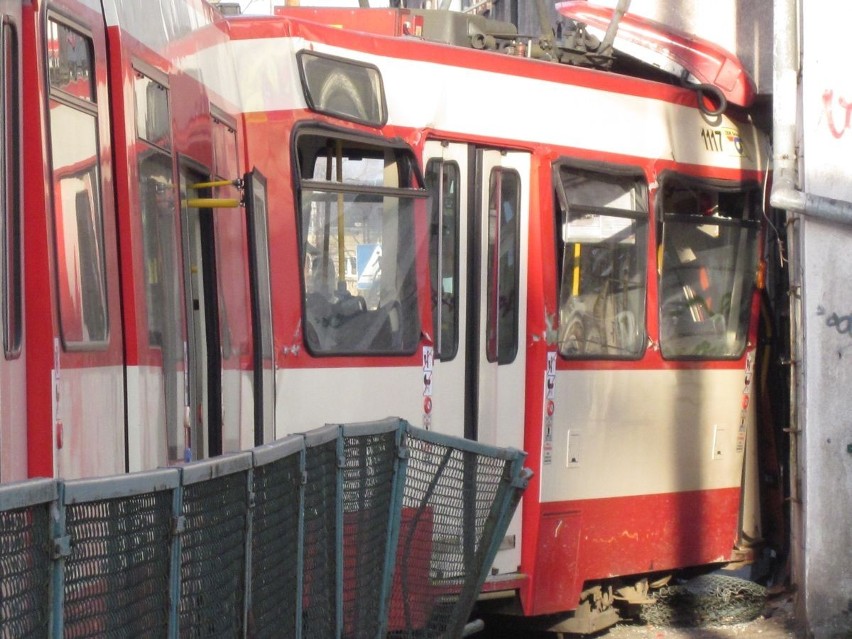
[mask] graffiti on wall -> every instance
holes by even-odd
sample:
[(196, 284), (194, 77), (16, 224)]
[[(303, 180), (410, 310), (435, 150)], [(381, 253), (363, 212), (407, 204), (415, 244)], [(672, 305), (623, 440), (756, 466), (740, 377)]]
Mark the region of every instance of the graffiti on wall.
[(834, 328), (840, 335), (845, 335), (852, 336), (852, 313), (840, 316), (835, 312), (828, 313), (823, 306), (818, 306), (817, 311), (817, 316), (825, 317), (825, 325), (830, 328)]
[[(843, 97), (839, 96), (835, 101), (834, 91), (830, 89), (823, 92), (823, 101), (826, 121), (831, 134), (837, 139), (841, 138), (852, 123), (852, 104)], [(835, 119), (835, 113), (839, 113), (839, 117)]]

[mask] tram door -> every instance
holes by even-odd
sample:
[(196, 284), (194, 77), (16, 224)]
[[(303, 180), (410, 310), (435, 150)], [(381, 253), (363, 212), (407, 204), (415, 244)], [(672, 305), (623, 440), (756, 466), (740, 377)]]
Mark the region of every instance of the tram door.
[(185, 458), (198, 459), (220, 455), (223, 451), (221, 356), (219, 341), (218, 301), (215, 250), (214, 219), (212, 210), (189, 206), (191, 199), (201, 194), (190, 185), (207, 181), (207, 177), (183, 166), (180, 174), (181, 208), (187, 326), (187, 351), (185, 360), (187, 368), (185, 395), (187, 410), (184, 427)]
[(252, 311), (254, 407), (254, 445), (274, 440), (275, 372), (271, 309), (271, 295), (267, 209), (267, 187), (265, 177), (255, 168), (245, 176), (246, 192), (246, 217), (248, 233), (248, 244), (250, 287)]
[[(433, 366), (430, 428), (493, 445), (523, 448), (527, 261), (528, 242), (530, 155), (523, 153), (431, 141), (426, 144), (424, 161), (427, 183), (433, 195), (430, 235), (430, 272), (432, 288), (434, 362)], [(515, 572), (520, 561), (520, 517), (514, 518), (494, 565), (502, 572)]]

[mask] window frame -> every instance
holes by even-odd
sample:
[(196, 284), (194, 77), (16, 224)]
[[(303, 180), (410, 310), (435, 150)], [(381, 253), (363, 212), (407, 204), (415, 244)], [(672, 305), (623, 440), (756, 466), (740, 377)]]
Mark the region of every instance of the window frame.
[[(515, 361), (519, 350), (520, 334), (520, 274), (522, 269), (520, 247), (522, 200), (522, 177), (516, 169), (497, 165), (491, 169), (488, 179), (488, 196), (487, 207), (488, 215), (485, 231), (487, 235), (487, 253), (485, 265), (489, 272), (486, 278), (486, 310), (485, 333), (486, 337), (485, 350), (486, 361), (500, 365), (509, 365)], [(503, 205), (506, 201), (503, 186), (504, 176), (512, 176), (515, 194), (513, 220), (514, 228), (512, 250), (514, 263), (511, 275), (512, 297), (509, 307), (513, 309), (510, 326), (512, 338), (511, 348), (505, 350), (501, 341), (502, 328), (506, 328), (500, 317), (500, 306), (502, 287), (501, 254), (504, 226)], [(494, 241), (491, 241), (492, 207), (495, 188), (494, 177), (500, 175), (500, 210), (496, 211), (500, 222), (495, 228)], [(494, 279), (490, 275), (492, 267), (496, 269)]]
[[(291, 140), (291, 154), (296, 223), (298, 242), (301, 319), (304, 328), (310, 325), (306, 301), (308, 293), (304, 269), (305, 259), (305, 230), (302, 211), (304, 191), (318, 192), (344, 197), (348, 195), (366, 195), (410, 200), (412, 209), (409, 223), (412, 234), (412, 271), (404, 277), (411, 280), (410, 287), (415, 302), (410, 318), (416, 324), (408, 329), (419, 336), (422, 330), (420, 299), (422, 292), (417, 271), (421, 258), (418, 254), (417, 200), (426, 200), (429, 195), (414, 152), (410, 146), (401, 141), (357, 133), (350, 130), (315, 122), (307, 122), (295, 128)], [(305, 178), (300, 175), (303, 161), (299, 143), (305, 137), (324, 138), (354, 145), (362, 145), (366, 148), (393, 152), (398, 160), (405, 160), (404, 169), (401, 165), (398, 173), (400, 177), (406, 176), (411, 183), (403, 186), (392, 187)], [(410, 346), (395, 350), (340, 349), (323, 350), (310, 343), (305, 328), (302, 332), (303, 344), (312, 357), (406, 357), (416, 353), (420, 339), (412, 339)]]
[[(306, 49), (302, 49), (295, 54), (298, 68), (300, 83), (307, 106), (311, 111), (341, 120), (352, 122), (375, 128), (383, 127), (388, 121), (388, 112), (382, 75), (380, 69), (375, 65), (345, 57), (337, 56)], [(369, 74), (373, 72), (377, 91), (371, 92), (375, 100), (374, 106), (378, 108), (380, 115), (378, 119), (372, 119), (367, 116), (360, 116), (329, 108), (318, 100), (311, 85), (306, 66), (306, 59), (321, 60), (330, 64), (338, 64), (340, 73), (347, 81), (351, 77), (346, 73), (347, 69), (358, 69)]]
[(642, 275), (641, 311), (636, 319), (641, 319), (639, 334), (643, 336), (637, 351), (626, 355), (606, 353), (588, 353), (566, 354), (558, 343), (557, 348), (560, 358), (566, 361), (639, 361), (645, 356), (648, 346), (648, 314), (650, 285), (648, 263), (648, 252), (652, 239), (652, 223), (649, 179), (641, 167), (629, 165), (617, 165), (600, 162), (585, 162), (562, 157), (553, 163), (551, 174), (554, 198), (554, 238), (556, 258), (556, 295), (558, 314), (562, 312), (562, 275), (564, 268), (564, 242), (561, 229), (564, 212), (569, 205), (560, 173), (562, 169), (613, 180), (633, 180), (633, 188), (639, 201), (644, 202), (645, 209), (634, 210), (592, 205), (570, 205), (570, 207), (596, 215), (635, 221), (638, 225), (636, 229), (638, 266), (636, 271)]
[(100, 287), (102, 291), (104, 331), (103, 339), (69, 339), (66, 322), (79, 319), (81, 326), (85, 323), (82, 309), (75, 318), (69, 318), (64, 308), (61, 284), (59, 278), (60, 255), (59, 251), (57, 194), (55, 186), (57, 173), (53, 158), (57, 134), (48, 117), (48, 145), (51, 186), (51, 216), (54, 232), (53, 253), (57, 267), (53, 278), (58, 301), (59, 325), (61, 340), (65, 351), (103, 351), (109, 347), (111, 335), (111, 321), (109, 303), (109, 285), (106, 267), (106, 240), (104, 230), (104, 196), (101, 148), (101, 117), (97, 81), (98, 66), (95, 49), (95, 40), (92, 30), (54, 10), (49, 10), (46, 17), (43, 35), (46, 51), (51, 22), (78, 33), (88, 45), (91, 61), (91, 84), (92, 100), (87, 100), (76, 96), (53, 84), (50, 79), (50, 58), (45, 58), (46, 97), (48, 113), (52, 102), (71, 109), (80, 114), (91, 117), (93, 126), (95, 155), (92, 174), (94, 178), (95, 196), (91, 203), (95, 213), (94, 218), (98, 225), (93, 236), (98, 248), (100, 267)]
[(4, 255), (2, 265), (2, 287), (3, 343), (5, 359), (12, 360), (20, 357), (23, 343), (23, 317), (22, 220), (21, 159), (20, 155), (22, 128), (20, 104), (20, 40), (15, 26), (7, 17), (3, 17), (0, 27), (0, 54), (2, 58), (2, 82), (0, 86), (0, 101), (3, 107), (0, 117), (0, 124), (4, 133), (0, 157), (2, 176), (2, 191), (0, 195), (0, 205), (2, 209), (2, 236)]
[[(674, 355), (664, 353), (663, 326), (663, 269), (665, 262), (658, 262), (657, 271), (657, 314), (660, 357), (665, 361), (676, 362), (681, 361), (692, 362), (737, 361), (743, 357), (749, 346), (749, 334), (753, 310), (752, 305), (753, 295), (757, 288), (757, 272), (761, 258), (761, 217), (763, 204), (761, 196), (761, 185), (755, 180), (745, 180), (739, 181), (697, 177), (675, 171), (663, 171), (658, 178), (659, 187), (655, 201), (656, 237), (656, 252), (661, 257), (664, 249), (666, 222), (677, 224), (687, 224), (737, 228), (743, 231), (752, 230), (755, 234), (753, 274), (750, 295), (744, 298), (744, 307), (748, 309), (741, 349), (731, 355), (697, 354)], [(712, 222), (702, 215), (681, 215), (664, 211), (664, 188), (672, 181), (688, 186), (717, 193), (740, 194), (745, 198), (752, 198), (749, 217), (738, 218), (726, 217), (711, 218)]]
[[(438, 165), (439, 170), (435, 173), (438, 177), (438, 192), (432, 194), (433, 201), (430, 211), (430, 269), (432, 265), (432, 255), (434, 250), (438, 253), (435, 262), (435, 273), (430, 273), (431, 294), (440, 296), (438, 300), (432, 300), (432, 305), (434, 356), (437, 361), (452, 361), (458, 355), (460, 322), (459, 318), (460, 300), (459, 292), (460, 274), (461, 192), (461, 169), (457, 161), (434, 157), (427, 162), (425, 173), (427, 189), (431, 168)], [(445, 247), (443, 243), (446, 216), (445, 215), (444, 171), (447, 166), (454, 171), (458, 187), (453, 198), (454, 222), (452, 226), (452, 249), (454, 260), (452, 275), (453, 289), (451, 296), (455, 307), (452, 320), (452, 343), (450, 348), (445, 348), (443, 327), (443, 299), (444, 257)], [(432, 244), (434, 225), (437, 225), (437, 235), (439, 239), (436, 246)]]

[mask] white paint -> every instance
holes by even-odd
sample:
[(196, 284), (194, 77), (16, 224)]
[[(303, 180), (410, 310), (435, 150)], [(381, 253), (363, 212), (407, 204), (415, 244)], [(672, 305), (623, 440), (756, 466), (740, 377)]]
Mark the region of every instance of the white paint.
[(168, 464), (166, 429), (165, 420), (165, 405), (162, 370), (159, 366), (126, 366), (127, 384), (127, 420), (128, 440), (127, 438), (129, 472), (153, 469)]
[(717, 425), (713, 425), (713, 441), (710, 453), (710, 458), (713, 460), (720, 460), (727, 456), (726, 444), (728, 439), (725, 428), (721, 428)]
[(63, 368), (57, 381), (56, 371), (52, 370), (51, 375), (58, 385), (59, 402), (54, 414), (54, 448), (57, 444), (55, 430), (60, 420), (62, 425), (62, 449), (55, 449), (55, 471), (57, 476), (67, 479), (121, 474), (125, 472), (124, 401), (123, 366), (104, 366), (87, 368)]
[[(582, 148), (647, 158), (665, 158), (687, 163), (710, 164), (726, 168), (765, 169), (764, 151), (752, 126), (738, 124), (726, 117), (719, 118), (718, 126), (740, 132), (745, 150), (743, 155), (707, 150), (701, 138), (701, 130), (711, 128), (696, 109), (676, 105), (662, 100), (624, 95), (557, 82), (421, 61), (374, 55), (319, 43), (311, 43), (309, 48), (319, 52), (358, 60), (376, 65), (381, 71), (385, 88), (390, 125), (463, 133), (467, 135)], [(240, 92), (244, 111), (301, 109), (301, 93), (293, 53), (308, 44), (295, 39), (275, 38), (233, 44), (246, 55), (252, 55), (256, 68), (240, 77)], [(553, 65), (557, 74), (563, 70)]]
[(399, 367), (359, 367), (357, 376), (352, 374), (353, 368), (335, 368), (303, 369), (281, 368), (276, 371), (276, 419), (275, 438), (279, 439), (289, 434), (309, 431), (330, 423), (345, 423), (378, 420), (389, 417), (400, 417), (415, 425), (421, 422), (423, 380), (421, 367), (417, 366)]
[(21, 354), (16, 359), (7, 359), (0, 354), (0, 482), (5, 483), (27, 479), (27, 417), (26, 394), (26, 351), (23, 345)]
[[(171, 43), (202, 27), (213, 24), (214, 10), (201, 0), (186, 0), (176, 3), (172, 0), (103, 0), (103, 13), (108, 27), (119, 26), (128, 34), (153, 51), (163, 55)], [(101, 3), (94, 0), (83, 0), (87, 4), (91, 4), (95, 11), (101, 13)]]
[(305, 109), (306, 105), (302, 91), (297, 67), (293, 53), (304, 46), (304, 41), (285, 39), (257, 39), (253, 40), (234, 40), (229, 44), (235, 67), (241, 71), (237, 76), (239, 102), (242, 112), (249, 113), (283, 110)]
[[(542, 468), (541, 497), (542, 502), (602, 498), (738, 487), (741, 481), (743, 454), (736, 452), (736, 439), (741, 416), (741, 397), (745, 374), (742, 369), (723, 370), (640, 370), (558, 371), (556, 384), (557, 408), (554, 421), (554, 463)], [(567, 454), (580, 447), (581, 463), (573, 464)], [(714, 461), (711, 451), (715, 448), (722, 452)], [(582, 432), (579, 442), (573, 437)]]

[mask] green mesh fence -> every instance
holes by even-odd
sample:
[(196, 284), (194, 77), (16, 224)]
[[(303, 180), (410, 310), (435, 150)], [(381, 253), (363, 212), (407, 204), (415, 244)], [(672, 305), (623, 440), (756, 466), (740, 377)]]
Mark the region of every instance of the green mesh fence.
[(251, 587), (251, 610), (248, 622), (249, 635), (261, 639), (291, 639), (299, 636), (297, 622), (301, 604), (298, 592), (300, 581), (298, 577), (300, 562), (300, 515), (302, 502), (301, 489), (303, 482), (303, 439), (299, 437), (273, 444), (256, 453), (253, 478), (255, 506), (253, 516)]
[(57, 498), (56, 487), (52, 482), (37, 481), (0, 487), (0, 581), (0, 636), (4, 639), (48, 636), (50, 617), (50, 590), (52, 562), (51, 546), (52, 542), (50, 511), (51, 503)]
[(419, 430), (396, 418), (377, 422), (329, 426), (245, 452), (172, 468), (115, 477), (70, 481), (38, 480), (0, 487), (0, 637), (274, 637), (278, 638), (459, 637), (524, 486), (523, 452), (484, 446)]

